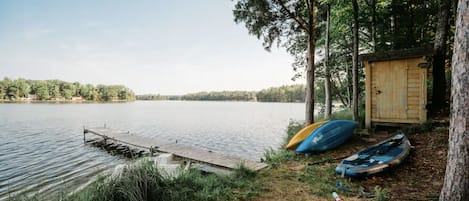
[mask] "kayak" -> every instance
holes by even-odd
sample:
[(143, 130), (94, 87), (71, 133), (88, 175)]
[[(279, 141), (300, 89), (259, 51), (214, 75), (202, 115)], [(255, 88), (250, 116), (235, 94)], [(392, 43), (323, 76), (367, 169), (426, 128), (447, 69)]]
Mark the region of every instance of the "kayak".
[(310, 135), (311, 135), (313, 131), (319, 127), (329, 121), (327, 120), (323, 121), (322, 121), (311, 124), (305, 127), (299, 131), (294, 135), (286, 146), (285, 148), (288, 149), (292, 150), (296, 148), (300, 143)]
[(358, 126), (358, 122), (347, 120), (331, 120), (315, 130), (297, 147), (295, 151), (301, 153), (319, 152), (324, 151), (335, 148), (340, 145), (344, 143), (347, 139), (351, 137), (354, 129)]
[(336, 173), (340, 174), (344, 176), (363, 176), (376, 173), (381, 172), (388, 168), (388, 167), (395, 166), (401, 163), (410, 153), (411, 145), (407, 137), (403, 133), (399, 133), (394, 136), (379, 143), (366, 148), (351, 156), (343, 160), (336, 168)]

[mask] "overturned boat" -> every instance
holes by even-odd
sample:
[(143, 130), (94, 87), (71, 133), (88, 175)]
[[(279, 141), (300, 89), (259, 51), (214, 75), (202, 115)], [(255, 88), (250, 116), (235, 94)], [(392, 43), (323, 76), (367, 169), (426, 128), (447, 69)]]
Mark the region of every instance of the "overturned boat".
[(403, 133), (399, 133), (394, 136), (379, 143), (366, 148), (351, 156), (343, 160), (336, 168), (337, 173), (343, 176), (363, 176), (377, 173), (381, 172), (390, 167), (395, 166), (401, 163), (410, 153), (411, 145), (407, 137)]

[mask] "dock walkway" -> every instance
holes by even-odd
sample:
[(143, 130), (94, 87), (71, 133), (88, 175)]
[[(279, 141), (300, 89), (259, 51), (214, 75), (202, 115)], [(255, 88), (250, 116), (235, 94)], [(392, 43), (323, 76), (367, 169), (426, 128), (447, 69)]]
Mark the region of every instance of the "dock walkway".
[(240, 164), (244, 164), (244, 166), (252, 170), (259, 170), (268, 166), (266, 164), (241, 158), (236, 156), (219, 153), (181, 144), (167, 144), (163, 145), (155, 139), (132, 134), (129, 132), (123, 131), (102, 127), (97, 127), (93, 128), (84, 128), (84, 140), (87, 132), (101, 137), (106, 140), (111, 140), (139, 148), (147, 149), (151, 152), (157, 151), (158, 152), (170, 153), (174, 155), (185, 159), (231, 169), (237, 168)]

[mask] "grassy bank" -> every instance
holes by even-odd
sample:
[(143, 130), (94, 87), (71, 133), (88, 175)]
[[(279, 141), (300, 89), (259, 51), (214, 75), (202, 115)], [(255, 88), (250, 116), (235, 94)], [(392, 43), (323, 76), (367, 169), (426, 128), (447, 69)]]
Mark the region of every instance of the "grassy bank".
[(119, 177), (112, 177), (109, 175), (103, 175), (79, 192), (69, 195), (63, 192), (59, 193), (57, 197), (46, 197), (38, 195), (32, 197), (20, 196), (10, 198), (9, 201), (19, 201), (32, 200), (36, 201), (49, 200), (74, 201), (165, 201), (172, 200), (176, 201), (195, 200), (213, 201), (224, 200), (247, 200), (256, 195), (259, 194), (260, 188), (254, 184), (256, 173), (241, 166), (241, 167), (235, 170), (233, 175), (225, 176), (212, 174), (208, 175), (203, 175), (197, 171), (186, 171), (174, 178), (167, 177), (164, 172), (160, 172), (153, 162), (148, 161), (144, 161), (124, 169)]
[[(368, 146), (390, 137), (398, 128), (385, 128), (385, 130), (378, 130), (370, 135), (355, 135), (344, 144), (333, 150), (321, 153), (315, 153), (308, 156), (283, 149), (275, 150), (268, 150), (265, 155), (266, 161), (269, 165), (269, 169), (260, 172), (256, 179), (258, 184), (268, 189), (253, 200), (333, 200), (331, 192), (336, 192), (346, 200), (374, 200), (378, 201), (395, 200), (438, 200), (438, 195), (441, 188), (445, 170), (448, 138), (448, 126), (436, 127), (428, 122), (424, 124), (410, 126), (399, 129), (406, 133), (413, 147), (411, 153), (402, 164), (387, 171), (375, 175), (359, 178), (342, 178), (335, 173), (335, 168), (342, 159)], [(298, 122), (291, 122), (287, 131), (286, 142), (299, 130), (304, 126)], [(342, 114), (336, 114), (342, 119), (349, 119), (349, 112), (344, 110)]]
[[(332, 192), (338, 192), (343, 197), (351, 196), (353, 193), (344, 192), (337, 189), (336, 185), (358, 192), (360, 186), (347, 179), (341, 178), (335, 172), (336, 163), (334, 163), (334, 155), (321, 154), (317, 154), (306, 156), (302, 154), (298, 154), (293, 151), (282, 149), (277, 150), (268, 150), (265, 154), (266, 162), (269, 166), (269, 170), (261, 172), (258, 177), (258, 182), (262, 185), (266, 186), (272, 191), (259, 196), (259, 200), (334, 200), (332, 196)], [(287, 129), (287, 134), (285, 143), (303, 127), (303, 123), (291, 121)], [(336, 114), (338, 118), (345, 119), (349, 119), (351, 113), (345, 109), (342, 113)], [(354, 200), (350, 198), (346, 200)]]

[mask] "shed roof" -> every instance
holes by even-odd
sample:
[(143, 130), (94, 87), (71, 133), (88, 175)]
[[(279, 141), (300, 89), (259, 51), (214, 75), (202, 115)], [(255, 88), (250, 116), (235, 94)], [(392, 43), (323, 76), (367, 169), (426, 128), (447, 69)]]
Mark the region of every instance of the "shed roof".
[(429, 48), (415, 48), (413, 49), (409, 49), (397, 50), (382, 52), (377, 53), (361, 54), (359, 57), (360, 61), (364, 62), (365, 61), (371, 62), (374, 61), (379, 61), (392, 60), (401, 59), (414, 58), (433, 55), (433, 49)]

